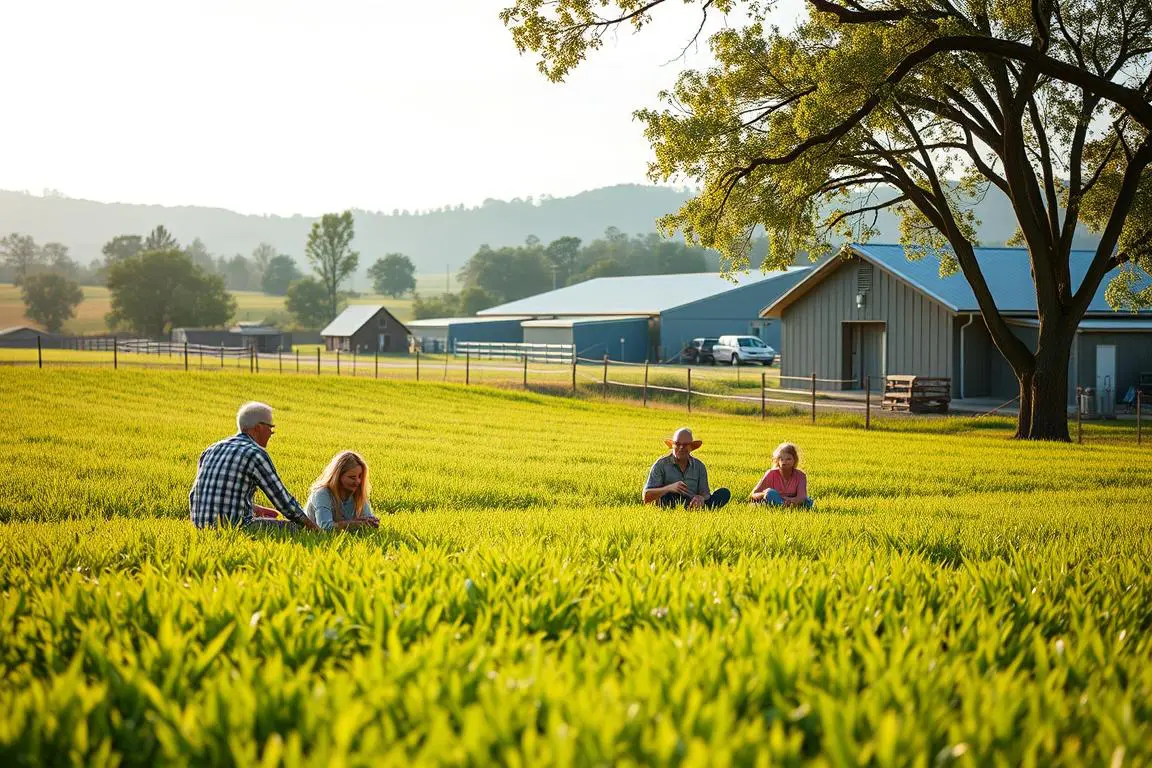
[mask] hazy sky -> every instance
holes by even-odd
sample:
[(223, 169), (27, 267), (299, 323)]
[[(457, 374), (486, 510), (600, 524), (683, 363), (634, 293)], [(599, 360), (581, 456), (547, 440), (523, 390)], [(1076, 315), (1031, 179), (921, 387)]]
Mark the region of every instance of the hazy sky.
[[(560, 196), (603, 185), (644, 181), (650, 150), (631, 112), (651, 104), (685, 66), (705, 66), (709, 60), (705, 44), (678, 58), (700, 19), (698, 10), (675, 1), (639, 36), (623, 30), (561, 85), (552, 84), (536, 71), (534, 57), (518, 55), (497, 14), (508, 0), (100, 0), (5, 0), (0, 3), (0, 71), (5, 72), (5, 119), (0, 122), (0, 189), (57, 189), (69, 196), (108, 201), (219, 206), (249, 213), (312, 214), (349, 207), (388, 211), (545, 194)], [(780, 23), (796, 16), (799, 0), (788, 0)]]

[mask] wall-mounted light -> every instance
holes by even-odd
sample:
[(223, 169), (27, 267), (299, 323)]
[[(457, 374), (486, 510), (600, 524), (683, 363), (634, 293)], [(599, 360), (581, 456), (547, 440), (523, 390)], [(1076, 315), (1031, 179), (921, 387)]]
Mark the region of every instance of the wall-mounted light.
[(858, 293), (855, 298), (856, 302), (857, 309), (863, 309), (865, 305), (866, 301), (866, 294), (862, 293)]

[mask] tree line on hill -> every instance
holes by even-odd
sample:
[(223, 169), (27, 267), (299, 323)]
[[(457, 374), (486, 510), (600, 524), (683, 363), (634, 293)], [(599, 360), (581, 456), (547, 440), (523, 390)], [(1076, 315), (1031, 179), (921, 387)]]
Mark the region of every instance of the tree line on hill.
[[(105, 285), (110, 290), (112, 309), (106, 316), (107, 327), (159, 338), (179, 326), (224, 326), (236, 312), (236, 301), (229, 291), (256, 290), (284, 298), (288, 318), (272, 313), (268, 319), (313, 330), (329, 323), (355, 294), (345, 288), (359, 265), (360, 254), (351, 247), (355, 234), (352, 212), (339, 214), (326, 214), (313, 224), (304, 249), (312, 274), (304, 276), (292, 258), (263, 242), (250, 255), (214, 256), (199, 237), (183, 247), (165, 226), (158, 226), (146, 235), (124, 234), (113, 237), (101, 248), (102, 258), (83, 267), (70, 257), (68, 247), (56, 242), (38, 245), (31, 236), (15, 233), (0, 239), (0, 269), (22, 292), (28, 317), (54, 333), (60, 330), (83, 298), (80, 285)], [(610, 226), (602, 237), (586, 243), (570, 235), (546, 243), (531, 235), (521, 246), (493, 248), (483, 244), (459, 272), (461, 292), (423, 296), (416, 293), (415, 266), (406, 255), (392, 252), (376, 260), (367, 271), (377, 293), (394, 297), (413, 294), (415, 317), (470, 315), (494, 305), (598, 277), (625, 275), (701, 272), (718, 268), (717, 254), (654, 234), (630, 235)]]
[[(319, 328), (332, 319), (349, 296), (341, 287), (359, 265), (359, 254), (351, 248), (354, 232), (352, 214), (348, 212), (326, 215), (312, 225), (304, 251), (314, 274), (305, 277), (291, 257), (262, 242), (250, 256), (214, 257), (198, 237), (184, 248), (162, 224), (146, 235), (126, 234), (113, 237), (102, 247), (102, 258), (83, 267), (70, 257), (68, 247), (56, 242), (40, 245), (30, 236), (14, 232), (0, 239), (0, 265), (6, 278), (20, 287), (27, 317), (58, 333), (84, 298), (80, 285), (107, 285), (113, 309), (105, 316), (109, 329), (130, 331), (157, 338), (180, 326), (223, 326), (235, 315), (236, 301), (229, 291), (258, 289), (269, 295), (286, 296), (286, 308), (299, 328)], [(378, 260), (368, 269), (376, 292), (398, 297), (415, 289), (415, 268), (405, 254), (391, 253)]]
[(459, 315), (467, 316), (495, 305), (600, 277), (653, 274), (670, 274), (704, 272), (718, 269), (718, 258), (715, 252), (687, 245), (681, 241), (668, 239), (654, 233), (630, 236), (615, 227), (608, 227), (602, 237), (585, 244), (578, 237), (564, 236), (546, 244), (535, 236), (529, 236), (521, 246), (494, 248), (483, 244), (459, 272), (460, 292), (428, 297), (416, 296), (413, 312), (416, 319)]

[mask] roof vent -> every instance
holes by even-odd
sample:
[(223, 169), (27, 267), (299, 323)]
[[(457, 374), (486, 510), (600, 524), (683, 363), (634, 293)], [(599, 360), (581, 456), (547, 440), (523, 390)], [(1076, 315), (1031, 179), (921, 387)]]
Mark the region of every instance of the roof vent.
[(861, 295), (865, 295), (869, 293), (872, 287), (873, 281), (873, 265), (870, 263), (861, 263), (858, 268), (857, 275), (857, 294)]

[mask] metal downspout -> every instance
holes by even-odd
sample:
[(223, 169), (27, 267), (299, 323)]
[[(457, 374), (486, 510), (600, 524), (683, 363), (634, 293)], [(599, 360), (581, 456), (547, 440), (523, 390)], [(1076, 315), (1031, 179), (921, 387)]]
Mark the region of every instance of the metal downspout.
[(959, 373), (960, 377), (959, 388), (960, 400), (965, 399), (966, 380), (965, 371), (965, 329), (974, 322), (975, 314), (969, 314), (967, 322), (960, 327), (960, 368)]

